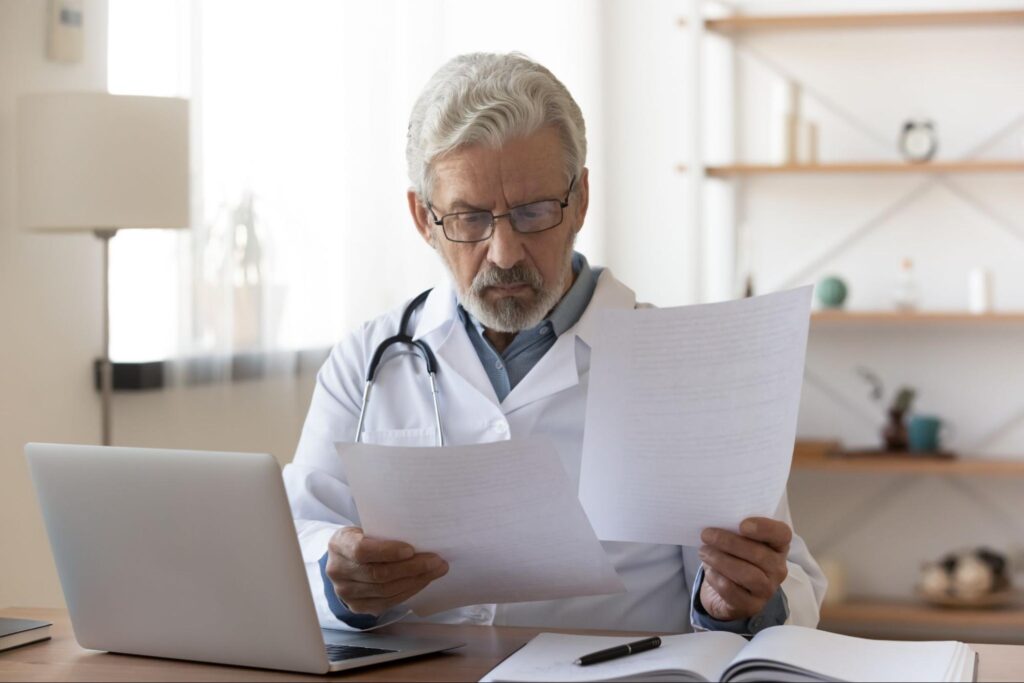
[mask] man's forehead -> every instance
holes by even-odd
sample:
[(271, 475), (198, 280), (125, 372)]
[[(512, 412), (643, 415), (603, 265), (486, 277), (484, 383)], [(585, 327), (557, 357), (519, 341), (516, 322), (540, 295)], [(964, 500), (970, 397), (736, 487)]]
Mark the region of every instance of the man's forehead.
[(538, 133), (529, 138), (512, 141), (499, 149), (478, 145), (457, 149), (436, 160), (433, 165), (432, 201), (439, 204), (460, 200), (466, 203), (492, 203), (502, 197), (511, 202), (537, 198), (539, 194), (560, 193), (564, 191), (564, 166), (560, 146), (549, 141)]

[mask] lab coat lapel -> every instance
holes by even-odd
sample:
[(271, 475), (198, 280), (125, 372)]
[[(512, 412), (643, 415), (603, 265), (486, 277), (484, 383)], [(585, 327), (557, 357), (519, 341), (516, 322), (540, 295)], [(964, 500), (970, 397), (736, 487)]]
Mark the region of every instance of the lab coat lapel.
[(579, 375), (575, 358), (575, 335), (566, 331), (511, 391), (500, 405), (504, 413), (508, 414), (531, 403), (578, 384)]
[(452, 371), (494, 405), (498, 404), (497, 396), (457, 313), (457, 299), (450, 280), (435, 288), (425, 302), (415, 328), (414, 339), (423, 339), (430, 346), (442, 367), (439, 371), (440, 375), (446, 376), (448, 371)]
[(580, 379), (576, 356), (576, 340), (578, 338), (592, 348), (596, 336), (598, 319), (602, 311), (612, 308), (634, 308), (636, 304), (635, 293), (613, 277), (609, 270), (601, 271), (592, 299), (577, 324), (565, 331), (551, 348), (512, 390), (501, 405), (504, 413), (508, 414), (533, 402), (550, 396), (578, 384)]

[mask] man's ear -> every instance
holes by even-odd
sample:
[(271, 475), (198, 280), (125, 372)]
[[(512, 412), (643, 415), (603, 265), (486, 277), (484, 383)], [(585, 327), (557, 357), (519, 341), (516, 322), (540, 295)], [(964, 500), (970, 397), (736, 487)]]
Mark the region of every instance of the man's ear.
[(589, 169), (584, 167), (581, 172), (579, 180), (577, 181), (578, 189), (577, 195), (578, 199), (576, 212), (577, 220), (577, 233), (582, 228), (589, 205)]
[(407, 200), (410, 212), (417, 230), (423, 239), (433, 248), (435, 248), (433, 236), (433, 223), (432, 218), (427, 208), (418, 195), (415, 190), (410, 188), (407, 193)]

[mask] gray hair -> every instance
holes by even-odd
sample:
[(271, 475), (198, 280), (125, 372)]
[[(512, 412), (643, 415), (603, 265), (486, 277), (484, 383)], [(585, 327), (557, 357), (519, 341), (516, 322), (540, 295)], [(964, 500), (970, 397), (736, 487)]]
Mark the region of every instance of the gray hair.
[(432, 189), (431, 163), (438, 157), (463, 146), (483, 144), (498, 148), (511, 139), (528, 135), (546, 126), (556, 126), (562, 142), (566, 179), (579, 176), (586, 161), (585, 123), (580, 108), (564, 85), (546, 68), (519, 53), (500, 54), (472, 53), (455, 57), (439, 69), (427, 84), (414, 105), (409, 122), (406, 154), (410, 181), (420, 199), (425, 201)]

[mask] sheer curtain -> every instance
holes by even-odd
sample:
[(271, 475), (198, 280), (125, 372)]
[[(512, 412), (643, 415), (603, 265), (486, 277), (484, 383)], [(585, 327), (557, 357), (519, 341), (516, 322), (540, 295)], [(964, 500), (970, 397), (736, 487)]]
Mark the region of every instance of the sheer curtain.
[[(110, 0), (110, 91), (123, 93), (190, 96), (193, 108), (193, 226), (190, 232), (117, 236), (112, 257), (112, 342), (115, 361), (181, 359), (184, 379), (228, 379), (281, 364), (292, 369), (311, 350), (313, 363), (348, 330), (435, 283), (445, 271), (416, 233), (406, 208), (405, 133), (411, 104), (430, 75), (449, 57), (468, 50), (521, 51), (549, 66), (575, 94), (587, 116), (593, 167), (601, 162), (593, 153), (600, 128), (599, 3), (527, 1), (510, 6), (493, 2), (443, 1), (223, 0), (191, 3), (172, 0)], [(600, 243), (600, 201), (593, 202), (582, 244), (593, 252)]]

